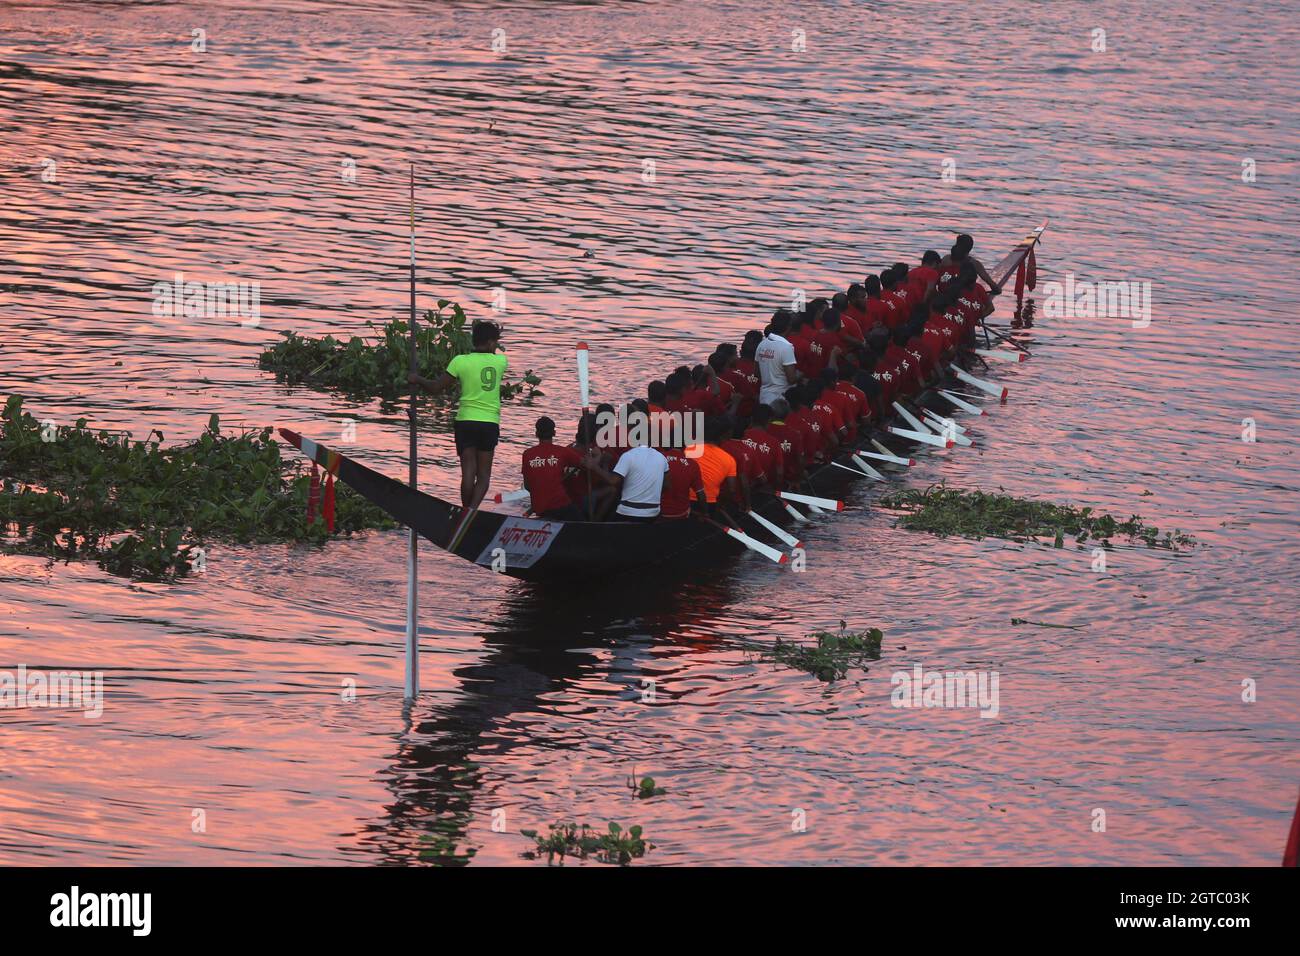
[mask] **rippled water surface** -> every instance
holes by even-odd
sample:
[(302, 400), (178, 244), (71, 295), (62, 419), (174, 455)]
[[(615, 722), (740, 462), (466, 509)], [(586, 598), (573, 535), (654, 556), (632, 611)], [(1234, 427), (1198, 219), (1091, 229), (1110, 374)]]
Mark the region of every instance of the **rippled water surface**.
[[(227, 423), (292, 426), (326, 441), (356, 419), (355, 457), (403, 475), (406, 419), (372, 404), (281, 386), (256, 368), (256, 352), (279, 331), (358, 333), (406, 308), (406, 168), (419, 164), (420, 302), (446, 295), (481, 315), (505, 289), (511, 363), (542, 372), (547, 398), (505, 413), (501, 489), (540, 412), (572, 417), (572, 343), (591, 342), (595, 394), (614, 401), (761, 322), (795, 288), (826, 291), (969, 230), (989, 263), (1050, 216), (1039, 276), (1152, 282), (1153, 320), (1042, 318), (1027, 335), (1035, 360), (995, 370), (1012, 399), (973, 427), (980, 447), (925, 455), (909, 477), (1093, 505), (1192, 533), (1208, 546), (1179, 554), (1121, 547), (1098, 575), (1087, 551), (927, 537), (895, 529), (860, 487), (844, 515), (809, 528), (806, 574), (741, 559), (706, 579), (557, 595), (494, 576), (426, 546), (421, 567), (424, 694), (406, 715), (401, 702), (405, 534), (380, 532), (316, 549), (215, 547), (206, 574), (173, 586), (131, 585), (93, 567), (0, 556), (0, 667), (103, 670), (107, 704), (98, 721), (64, 711), (0, 710), (0, 861), (22, 863), (413, 863), (438, 820), (479, 863), (521, 863), (522, 829), (562, 819), (640, 823), (657, 846), (648, 863), (1276, 863), (1300, 782), (1297, 479), (1298, 31), (1286, 5), (1177, 3), (733, 3), (449, 4), (267, 0), (255, 3), (5, 3), (0, 18), (0, 392), (23, 394), (37, 417), (191, 438), (214, 411)], [(832, 685), (754, 659), (745, 648), (841, 621), (886, 630), (883, 660)], [(890, 673), (916, 665), (998, 671), (1001, 714), (890, 707)], [(149, 289), (178, 270), (195, 279), (260, 281), (261, 324), (155, 318)], [(430, 421), (420, 443), (427, 487), (453, 495), (454, 456), (444, 422)], [(667, 794), (636, 802), (625, 787), (629, 774), (652, 774)], [(1083, 626), (1074, 630), (1011, 625), (1013, 618)]]

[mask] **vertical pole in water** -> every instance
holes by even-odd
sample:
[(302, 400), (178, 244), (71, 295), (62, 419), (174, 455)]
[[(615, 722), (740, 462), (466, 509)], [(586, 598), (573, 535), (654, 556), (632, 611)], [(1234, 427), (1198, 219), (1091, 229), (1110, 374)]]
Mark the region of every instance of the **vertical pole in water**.
[[(405, 678), (404, 699), (411, 702), (419, 692), (419, 663), (418, 654), (417, 593), (418, 537), (415, 528), (410, 528), (409, 535), (406, 641), (405, 646)], [(418, 372), (416, 329), (415, 256), (415, 215), (414, 166), (412, 162), (410, 172), (410, 264), (409, 367), (411, 372)], [(416, 384), (412, 384), (408, 414), (409, 424), (409, 483), (412, 488), (417, 488)]]

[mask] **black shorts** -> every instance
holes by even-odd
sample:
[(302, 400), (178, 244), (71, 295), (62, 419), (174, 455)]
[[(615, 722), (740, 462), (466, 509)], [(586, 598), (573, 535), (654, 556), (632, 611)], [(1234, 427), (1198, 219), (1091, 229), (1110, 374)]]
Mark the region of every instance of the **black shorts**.
[(494, 450), (499, 440), (499, 424), (479, 421), (455, 421), (454, 426), (454, 433), (456, 448), (458, 456), (463, 455), (467, 449), (475, 449), (490, 452)]

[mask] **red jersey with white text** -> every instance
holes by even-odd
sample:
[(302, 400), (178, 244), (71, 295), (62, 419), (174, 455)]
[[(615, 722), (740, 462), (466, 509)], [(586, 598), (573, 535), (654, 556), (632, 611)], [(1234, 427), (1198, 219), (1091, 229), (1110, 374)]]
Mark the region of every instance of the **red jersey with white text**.
[(525, 451), (522, 457), (522, 471), (524, 484), (530, 495), (530, 509), (537, 514), (569, 506), (573, 500), (566, 489), (564, 480), (566, 468), (581, 468), (582, 456), (573, 448), (558, 445), (548, 441), (539, 444)]
[(702, 477), (697, 460), (687, 457), (684, 449), (672, 448), (660, 448), (667, 461), (669, 481), (665, 481), (660, 504), (661, 516), (665, 518), (681, 518), (688, 515), (692, 503), (696, 498), (696, 489), (703, 490)]

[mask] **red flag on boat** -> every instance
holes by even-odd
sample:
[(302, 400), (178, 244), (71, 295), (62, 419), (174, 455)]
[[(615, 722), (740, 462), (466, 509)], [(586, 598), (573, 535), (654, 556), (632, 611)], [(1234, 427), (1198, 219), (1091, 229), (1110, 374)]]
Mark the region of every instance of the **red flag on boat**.
[(1015, 284), (1015, 294), (1018, 299), (1022, 298), (1026, 280), (1026, 262), (1022, 259), (1017, 268)]
[(335, 491), (333, 474), (329, 473), (326, 477), (325, 489), (322, 509), (322, 513), (328, 531), (333, 533), (335, 524)]
[(1300, 801), (1298, 801), (1283, 859), (1283, 866), (1292, 868), (1300, 866)]
[(313, 461), (307, 506), (307, 526), (313, 525), (316, 516), (317, 508), (320, 502), (320, 474), (317, 465)]
[(1032, 291), (1036, 288), (1036, 260), (1035, 251), (1032, 247), (1027, 258), (1027, 271), (1026, 284), (1028, 289)]

